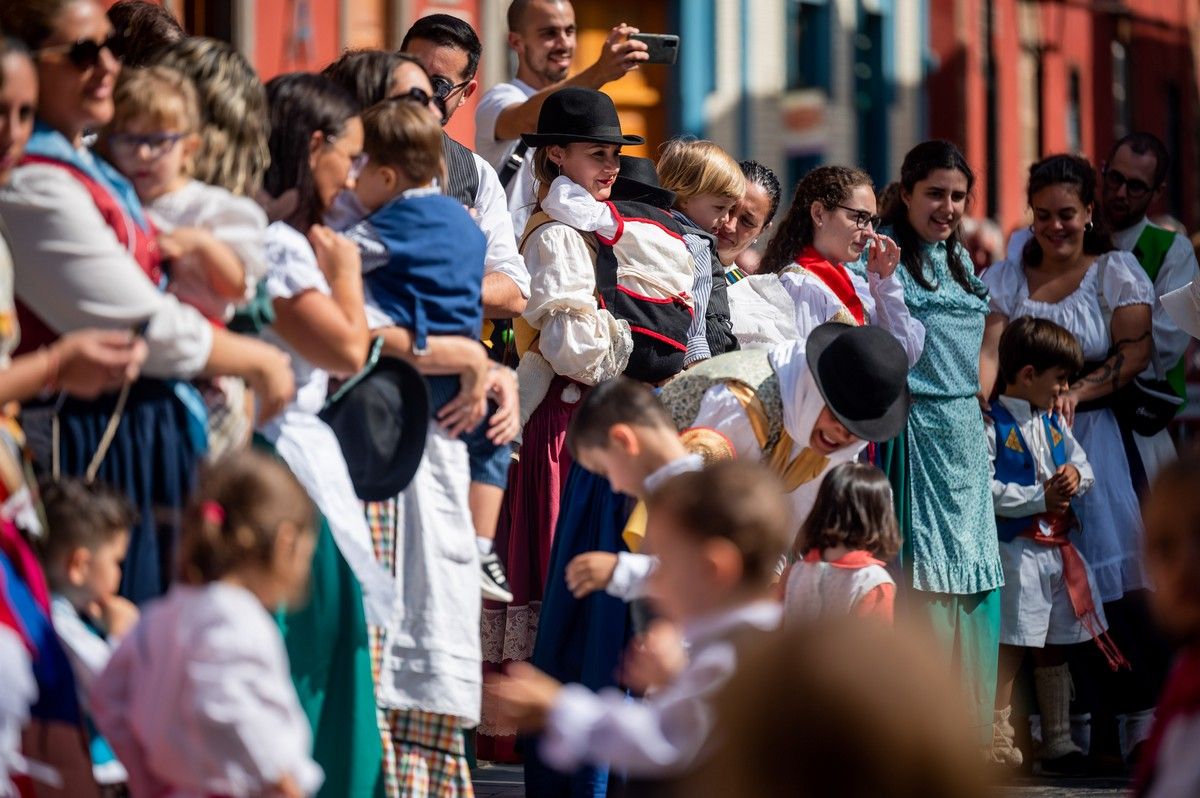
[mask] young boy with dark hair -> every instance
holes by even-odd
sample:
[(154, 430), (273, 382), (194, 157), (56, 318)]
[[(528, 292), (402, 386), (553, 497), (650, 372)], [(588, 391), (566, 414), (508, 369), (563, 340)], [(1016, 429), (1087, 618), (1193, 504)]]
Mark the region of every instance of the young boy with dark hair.
[[(41, 493), (46, 516), (47, 535), (42, 544), (42, 558), (52, 596), (51, 610), (54, 627), (71, 663), (81, 701), (86, 713), (91, 684), (105, 667), (117, 644), (137, 623), (138, 609), (118, 593), (135, 512), (121, 495), (105, 487), (70, 478), (43, 485)], [(120, 784), (126, 780), (126, 772), (107, 743), (91, 725), (89, 717), (90, 745), (94, 775), (100, 785)]]
[(1000, 660), (993, 727), (992, 759), (998, 764), (1015, 767), (1024, 759), (1014, 742), (1014, 731), (1010, 721), (1013, 684), (1027, 649), (1033, 653), (1037, 702), (1041, 715), (1042, 741), (1038, 756), (1045, 774), (1076, 773), (1084, 764), (1083, 753), (1071, 737), (1070, 699), (1071, 683), (1064, 647), (1094, 638), (1113, 666), (1123, 660), (1106, 634), (1107, 625), (1089, 566), (1071, 542), (1069, 535), (1078, 525), (1070, 501), (1090, 489), (1095, 479), (1086, 457), (1070, 430), (1053, 413), (1056, 398), (1068, 390), (1070, 377), (1084, 364), (1080, 345), (1071, 333), (1049, 320), (1023, 317), (1010, 323), (999, 343), (1001, 393), (991, 410), (987, 431), (992, 463), (992, 489), (1005, 582), (1001, 590)]
[(660, 560), (650, 579), (654, 605), (666, 618), (681, 625), (690, 650), (683, 669), (645, 700), (630, 701), (621, 690), (609, 688), (595, 694), (581, 685), (564, 685), (529, 665), (515, 662), (504, 676), (490, 680), (484, 694), (502, 719), (527, 731), (543, 730), (539, 751), (544, 761), (560, 771), (570, 772), (584, 764), (608, 765), (639, 779), (667, 779), (693, 769), (713, 731), (712, 696), (735, 672), (740, 644), (778, 627), (781, 610), (770, 594), (776, 563), (790, 541), (789, 515), (778, 480), (763, 466), (724, 460), (704, 469), (673, 475), (649, 493), (647, 543)]
[[(677, 474), (702, 468), (704, 461), (701, 455), (690, 453), (666, 409), (661, 405), (651, 389), (642, 383), (623, 377), (602, 382), (590, 392), (574, 415), (567, 433), (566, 445), (573, 458), (585, 469), (608, 479), (614, 491), (641, 499), (668, 478)], [(577, 555), (566, 566), (566, 584), (576, 598), (581, 598), (596, 590), (604, 589), (610, 595), (629, 601), (641, 597), (655, 559), (639, 553), (594, 551)], [(635, 508), (634, 525), (644, 520), (644, 507)], [(626, 534), (626, 543), (637, 545)]]

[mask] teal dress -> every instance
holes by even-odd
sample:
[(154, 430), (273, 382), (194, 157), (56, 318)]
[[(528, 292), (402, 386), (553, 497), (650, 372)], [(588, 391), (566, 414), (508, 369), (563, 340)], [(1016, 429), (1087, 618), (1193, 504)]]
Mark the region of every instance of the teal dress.
[[(1003, 582), (990, 486), (989, 456), (983, 417), (978, 401), (978, 363), (988, 306), (985, 286), (971, 275), (972, 292), (965, 290), (950, 274), (945, 243), (923, 245), (925, 276), (936, 288), (931, 291), (921, 287), (902, 264), (895, 273), (902, 284), (909, 312), (926, 330), (923, 354), (908, 374), (913, 401), (905, 434), (880, 448), (880, 463), (893, 482), (898, 516), (904, 536), (903, 563), (913, 589), (903, 598), (912, 614), (945, 641), (954, 658), (972, 704), (976, 707), (982, 743), (990, 743), (1000, 626), (998, 591)], [(960, 249), (960, 257), (969, 265), (969, 255)]]

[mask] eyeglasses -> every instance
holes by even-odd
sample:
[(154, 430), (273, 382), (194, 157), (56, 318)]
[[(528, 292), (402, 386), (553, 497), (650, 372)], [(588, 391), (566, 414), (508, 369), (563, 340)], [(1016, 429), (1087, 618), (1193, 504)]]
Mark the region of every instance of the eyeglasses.
[[(365, 168), (369, 161), (369, 157), (367, 153), (360, 152), (357, 156), (351, 156), (343, 151), (339, 150), (337, 151), (350, 160), (350, 168), (348, 174), (348, 180), (357, 180)], [(323, 132), (326, 144), (332, 146), (339, 138), (338, 134)]]
[(842, 205), (836, 205), (835, 207), (848, 211), (851, 217), (854, 221), (859, 229), (867, 229), (869, 225), (873, 229), (877, 229), (882, 222), (881, 216), (873, 215), (864, 210), (857, 209)]
[(1130, 179), (1117, 170), (1109, 168), (1103, 172), (1103, 178), (1106, 186), (1114, 192), (1125, 186), (1127, 196), (1131, 199), (1139, 199), (1154, 189), (1151, 185), (1137, 178)]
[(140, 152), (142, 147), (146, 147), (148, 158), (156, 159), (164, 155), (172, 149), (176, 143), (188, 135), (186, 132), (169, 133), (138, 134), (124, 133), (113, 133), (108, 135), (109, 146), (115, 151), (125, 156), (131, 156)]
[(67, 59), (80, 71), (85, 71), (94, 67), (99, 63), (101, 51), (107, 49), (114, 58), (119, 61), (124, 57), (126, 50), (126, 43), (123, 36), (114, 31), (109, 34), (104, 40), (81, 39), (73, 43), (47, 46), (37, 50), (37, 54), (56, 52), (65, 53)]
[(438, 75), (432, 77), (431, 81), (434, 92), (434, 96), (438, 99), (444, 101), (453, 93), (465, 87), (470, 83), (471, 78), (454, 85), (450, 79), (443, 76)]

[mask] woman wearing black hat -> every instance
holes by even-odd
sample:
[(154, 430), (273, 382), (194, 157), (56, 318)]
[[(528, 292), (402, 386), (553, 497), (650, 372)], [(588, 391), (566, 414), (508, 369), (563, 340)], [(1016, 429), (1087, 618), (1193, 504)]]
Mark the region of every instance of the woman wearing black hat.
[[(641, 137), (623, 135), (613, 102), (599, 91), (570, 87), (551, 94), (541, 109), (537, 134), (527, 134), (542, 198), (565, 184), (585, 201), (555, 221), (540, 207), (528, 226), (520, 246), (531, 275), (531, 296), (524, 318), (515, 325), (518, 349), (522, 354), (522, 410), (537, 406), (525, 427), (519, 462), (513, 467), (496, 537), (497, 550), (507, 563), (514, 600), (506, 610), (489, 605), (484, 614), (485, 660), (497, 664), (503, 659), (526, 659), (533, 653), (535, 629), (545, 656), (557, 662), (560, 648), (586, 645), (604, 655), (589, 657), (583, 670), (555, 675), (599, 687), (608, 685), (627, 636), (624, 608), (576, 603), (565, 588), (562, 571), (573, 553), (595, 549), (616, 550), (628, 509), (626, 500), (614, 494), (604, 480), (572, 466), (564, 442), (568, 422), (583, 394), (596, 382), (624, 374), (648, 382), (663, 382), (682, 368), (692, 304), (690, 298), (694, 267), (682, 241), (665, 230), (619, 213), (618, 230), (598, 225), (594, 211), (605, 213), (618, 173), (621, 146), (644, 143)], [(631, 253), (645, 255), (639, 264), (649, 276), (640, 293), (657, 298), (641, 309), (653, 310), (634, 321), (625, 311), (631, 295), (625, 292), (626, 267), (617, 280), (616, 263), (628, 267)], [(530, 764), (525, 778), (530, 795), (561, 793), (565, 788), (556, 775)], [(480, 755), (506, 755), (507, 744), (485, 735), (497, 731), (483, 719)], [(606, 776), (600, 771), (581, 777), (602, 791)]]

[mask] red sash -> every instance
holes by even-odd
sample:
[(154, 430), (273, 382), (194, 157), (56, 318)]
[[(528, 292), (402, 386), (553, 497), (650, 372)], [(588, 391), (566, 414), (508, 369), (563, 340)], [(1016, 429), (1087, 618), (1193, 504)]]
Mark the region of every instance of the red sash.
[(1106, 631), (1101, 630), (1083, 558), (1069, 539), (1069, 533), (1078, 523), (1073, 513), (1044, 512), (1032, 517), (1030, 526), (1019, 535), (1038, 544), (1060, 548), (1063, 564), (1063, 573), (1068, 595), (1076, 616), (1081, 622), (1105, 657), (1110, 667), (1115, 671), (1122, 667), (1130, 668), (1129, 663)]
[(810, 245), (796, 257), (795, 263), (805, 270), (813, 274), (833, 292), (850, 313), (860, 326), (865, 324), (865, 310), (846, 269), (842, 264), (834, 264), (823, 257)]
[[(54, 166), (69, 172), (88, 192), (104, 220), (112, 230), (119, 242), (123, 246), (154, 285), (158, 286), (162, 281), (161, 258), (157, 243), (155, 230), (145, 231), (127, 214), (120, 202), (107, 188), (73, 165), (54, 159), (36, 155), (25, 155), (20, 165), (33, 164)], [(33, 351), (56, 340), (60, 336), (18, 299), (16, 305), (22, 335), (17, 354)]]

